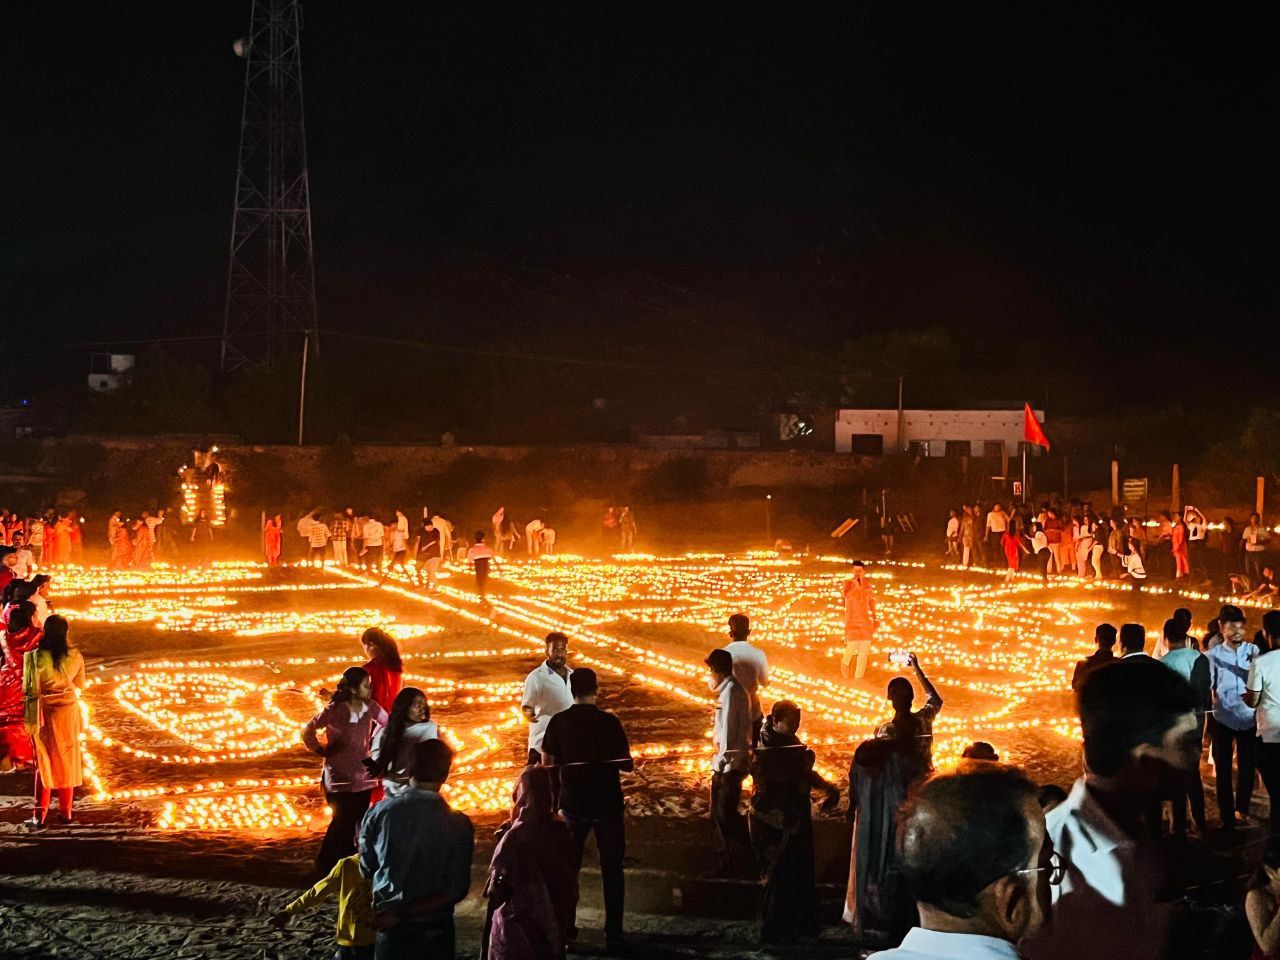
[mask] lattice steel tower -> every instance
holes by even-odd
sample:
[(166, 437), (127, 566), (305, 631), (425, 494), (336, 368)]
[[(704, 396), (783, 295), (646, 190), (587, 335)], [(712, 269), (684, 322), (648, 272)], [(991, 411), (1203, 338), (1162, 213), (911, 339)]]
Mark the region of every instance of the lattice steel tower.
[(222, 370), (230, 370), (247, 363), (280, 359), (291, 339), (316, 344), (316, 304), (308, 171), (305, 139), (300, 37), (301, 19), (299, 0), (252, 0), (250, 35), (235, 42), (235, 52), (246, 60), (241, 132), (221, 355)]

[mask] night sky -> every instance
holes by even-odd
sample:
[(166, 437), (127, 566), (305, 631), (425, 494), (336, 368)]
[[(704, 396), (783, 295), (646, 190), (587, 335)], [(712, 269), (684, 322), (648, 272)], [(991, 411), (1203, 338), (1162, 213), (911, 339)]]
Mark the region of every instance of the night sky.
[[(840, 342), (865, 331), (940, 324), (962, 343), (964, 365), (1011, 397), (1049, 395), (1063, 412), (1114, 403), (1275, 390), (1266, 382), (1224, 388), (1214, 369), (1248, 370), (1250, 347), (1269, 345), (1275, 312), (1274, 55), (1270, 30), (1223, 12), (1184, 20), (1071, 9), (915, 5), (586, 4), (454, 5), (313, 0), (305, 6), (304, 63), (321, 328), (483, 351), (527, 353), (615, 364), (554, 369), (582, 378), (642, 377), (647, 364), (740, 371), (742, 391), (775, 366), (829, 383)], [(243, 72), (230, 43), (248, 31), (249, 0), (142, 2), (8, 0), (3, 4), (0, 307), (13, 345), (220, 333)], [(28, 356), (56, 356), (81, 378), (79, 353), (32, 347)], [(467, 364), (474, 355), (436, 348), (433, 362)], [(418, 364), (423, 352), (387, 346), (389, 360)]]

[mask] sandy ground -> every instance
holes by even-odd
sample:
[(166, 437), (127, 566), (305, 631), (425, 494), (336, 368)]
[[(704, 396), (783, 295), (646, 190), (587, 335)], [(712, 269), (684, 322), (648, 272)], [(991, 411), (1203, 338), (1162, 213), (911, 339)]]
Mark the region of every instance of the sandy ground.
[[(700, 663), (730, 611), (749, 609), (761, 624), (777, 619), (770, 657), (782, 675), (778, 687), (819, 697), (806, 725), (825, 767), (841, 777), (856, 741), (870, 732), (839, 723), (842, 691), (859, 717), (883, 710), (882, 690), (893, 669), (878, 659), (864, 684), (815, 692), (815, 679), (832, 677), (831, 593), (843, 571), (820, 565), (805, 571), (715, 569), (673, 583), (647, 575), (630, 580), (605, 571), (584, 579), (564, 568), (513, 568), (498, 588), (498, 611), (486, 611), (460, 593), (435, 606), (392, 591), (303, 571), (225, 585), (247, 591), (202, 593), (191, 584), (153, 592), (146, 584), (58, 596), (97, 679), (86, 695), (93, 724), (113, 741), (90, 746), (108, 800), (82, 802), (78, 826), (31, 835), (19, 825), (28, 815), (29, 773), (0, 777), (0, 957), (311, 957), (328, 955), (332, 916), (320, 910), (282, 933), (265, 926), (265, 916), (311, 882), (311, 861), (324, 825), (314, 759), (298, 745), (200, 764), (201, 718), (224, 720), (238, 746), (249, 749), (314, 712), (316, 691), (361, 656), (354, 638), (372, 615), (402, 630), (408, 682), (427, 688), (437, 720), (460, 739), (471, 766), (458, 779), (459, 799), (475, 801), (478, 845), (472, 897), (459, 909), (460, 954), (472, 955), (478, 939), (480, 888), (503, 798), (524, 751), (524, 733), (512, 716), (512, 688), (535, 663), (543, 616), (584, 640), (574, 648), (600, 664), (606, 705), (621, 716), (634, 745), (653, 750), (626, 786), (629, 816), (628, 922), (644, 956), (752, 956), (753, 884), (697, 880), (712, 856), (702, 767), (709, 705), (699, 700), (698, 676), (661, 675), (687, 695), (674, 695), (653, 685), (653, 664), (627, 655), (627, 644), (669, 658), (673, 670)], [(902, 568), (880, 584), (897, 617), (892, 643), (951, 658), (929, 670), (947, 698), (948, 731), (939, 728), (939, 742), (979, 738), (984, 715), (1003, 728), (983, 737), (1043, 782), (1069, 783), (1078, 765), (1075, 743), (1060, 731), (1016, 725), (1028, 719), (1070, 717), (1071, 705), (1064, 683), (1072, 661), (1085, 650), (1096, 618), (1158, 625), (1180, 601), (1170, 597), (1020, 587), (1000, 600), (991, 577)], [(279, 792), (299, 825), (265, 830), (169, 831), (156, 829), (175, 790), (243, 777), (299, 779)], [(818, 872), (827, 928), (823, 938), (781, 955), (856, 956), (860, 951), (837, 921), (848, 859), (848, 832), (841, 813), (818, 823)], [(1238, 851), (1214, 847), (1206, 863), (1198, 849), (1176, 857), (1204, 909), (1212, 911), (1243, 867)], [(583, 950), (599, 950), (599, 880), (589, 865), (583, 877)], [(168, 672), (189, 677), (182, 705), (156, 700), (131, 677)], [(284, 631), (237, 637), (230, 632), (274, 616)], [(253, 692), (227, 706), (204, 698), (237, 694), (239, 683)], [(218, 804), (245, 791), (210, 789), (205, 795)], [(164, 660), (199, 665), (141, 669), (138, 664)], [(1215, 604), (1207, 600), (1188, 603), (1202, 619)], [(1028, 670), (1045, 670), (1054, 680), (1039, 686)], [(1030, 618), (1035, 629), (1014, 633), (1010, 625)], [(155, 788), (161, 797), (119, 796)], [(539, 606), (549, 596), (562, 601), (554, 610)], [(264, 709), (257, 698), (269, 687), (272, 698)], [(143, 607), (161, 619), (139, 619)]]

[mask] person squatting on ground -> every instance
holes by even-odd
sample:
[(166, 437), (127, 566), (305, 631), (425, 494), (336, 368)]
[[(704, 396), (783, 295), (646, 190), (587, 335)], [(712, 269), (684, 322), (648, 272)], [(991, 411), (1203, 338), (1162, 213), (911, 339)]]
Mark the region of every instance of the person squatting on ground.
[(372, 905), (372, 884), (361, 872), (358, 855), (353, 854), (339, 860), (332, 870), (310, 889), (288, 904), (271, 918), (272, 925), (279, 929), (287, 927), (292, 917), (315, 908), (330, 900), (336, 899), (338, 904), (335, 932), (336, 946), (335, 960), (375, 960), (375, 933)]

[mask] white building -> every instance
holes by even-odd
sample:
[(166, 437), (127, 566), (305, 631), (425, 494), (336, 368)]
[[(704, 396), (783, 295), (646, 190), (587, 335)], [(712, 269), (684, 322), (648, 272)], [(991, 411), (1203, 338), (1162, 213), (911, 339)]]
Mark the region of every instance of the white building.
[[(1024, 437), (1024, 412), (1021, 407), (1017, 409), (980, 410), (902, 410), (900, 426), (898, 409), (842, 409), (835, 412), (835, 451), (868, 455), (903, 452), (932, 457), (952, 456), (997, 457), (1016, 454)], [(1036, 418), (1044, 422), (1043, 411), (1035, 410)]]
[(103, 392), (117, 389), (124, 383), (125, 379), (134, 366), (135, 356), (130, 354), (97, 353), (92, 355), (88, 383), (90, 389), (96, 392)]

